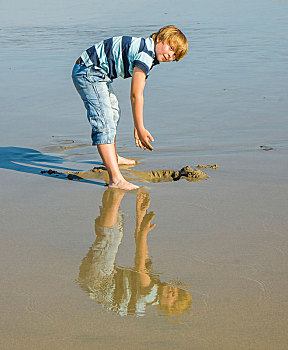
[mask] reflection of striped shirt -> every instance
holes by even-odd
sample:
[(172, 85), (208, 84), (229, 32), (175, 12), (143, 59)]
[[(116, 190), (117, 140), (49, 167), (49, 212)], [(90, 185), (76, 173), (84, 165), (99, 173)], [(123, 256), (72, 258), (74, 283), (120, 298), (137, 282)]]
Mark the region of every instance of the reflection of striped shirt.
[(104, 40), (92, 46), (82, 53), (81, 57), (84, 63), (87, 67), (94, 66), (101, 68), (106, 72), (110, 79), (114, 79), (120, 76), (124, 78), (132, 77), (134, 67), (137, 66), (148, 76), (150, 71), (154, 65), (159, 63), (155, 56), (155, 46), (152, 38), (139, 38), (128, 36), (120, 36)]

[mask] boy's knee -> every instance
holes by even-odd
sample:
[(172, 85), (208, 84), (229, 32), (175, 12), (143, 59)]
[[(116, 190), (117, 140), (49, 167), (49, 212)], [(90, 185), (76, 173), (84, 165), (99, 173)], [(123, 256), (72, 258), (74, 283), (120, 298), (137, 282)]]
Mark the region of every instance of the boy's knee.
[(115, 144), (116, 130), (110, 130), (102, 132), (98, 130), (94, 129), (92, 129), (91, 137), (92, 139), (92, 143), (93, 145), (106, 144)]

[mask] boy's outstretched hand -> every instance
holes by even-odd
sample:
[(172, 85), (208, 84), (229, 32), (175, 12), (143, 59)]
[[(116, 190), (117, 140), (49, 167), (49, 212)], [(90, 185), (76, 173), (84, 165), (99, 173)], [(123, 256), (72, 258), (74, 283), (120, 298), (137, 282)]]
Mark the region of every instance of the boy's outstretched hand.
[(136, 147), (139, 147), (144, 150), (147, 149), (151, 151), (153, 150), (153, 146), (148, 142), (150, 141), (154, 142), (154, 139), (147, 129), (144, 129), (138, 132), (136, 128), (134, 128), (134, 135)]

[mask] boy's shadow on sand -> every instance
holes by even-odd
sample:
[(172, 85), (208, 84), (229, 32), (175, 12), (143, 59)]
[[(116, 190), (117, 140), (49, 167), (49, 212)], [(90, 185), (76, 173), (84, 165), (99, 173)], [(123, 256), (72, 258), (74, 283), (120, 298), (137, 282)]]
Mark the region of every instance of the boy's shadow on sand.
[[(56, 169), (68, 171), (75, 171), (75, 169), (59, 166), (55, 164), (61, 164), (65, 162), (63, 158), (55, 156), (46, 155), (36, 150), (27, 148), (13, 147), (0, 147), (0, 168), (12, 170), (20, 172), (51, 177), (71, 181), (71, 178), (67, 178), (67, 174), (60, 172), (53, 176), (49, 175), (47, 171), (51, 168)], [(85, 179), (81, 179), (81, 182), (88, 183), (96, 185), (104, 186), (106, 185), (100, 182), (92, 181)]]

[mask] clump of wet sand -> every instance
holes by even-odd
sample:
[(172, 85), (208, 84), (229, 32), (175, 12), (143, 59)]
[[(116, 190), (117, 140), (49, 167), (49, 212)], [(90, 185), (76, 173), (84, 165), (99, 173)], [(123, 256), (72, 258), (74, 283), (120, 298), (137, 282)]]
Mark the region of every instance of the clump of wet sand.
[(97, 179), (105, 181), (108, 185), (109, 181), (109, 177), (108, 172), (104, 166), (98, 166), (100, 167), (95, 167), (91, 170), (86, 172), (87, 171), (81, 171), (69, 172), (70, 174), (72, 173), (84, 179)]
[(43, 170), (39, 172), (42, 174), (55, 175), (56, 177), (65, 178), (66, 178), (70, 180), (77, 180), (79, 181), (83, 178), (81, 177), (80, 177), (74, 173), (71, 172), (63, 173), (50, 169), (47, 171)]
[(259, 147), (264, 151), (269, 151), (274, 150), (274, 148), (270, 146), (263, 145)]
[[(198, 169), (194, 169), (189, 166), (185, 166), (180, 170), (154, 170), (143, 172), (145, 171), (126, 170), (122, 170), (122, 174), (126, 180), (131, 181), (136, 180), (142, 182), (150, 182), (154, 183), (161, 182), (168, 182), (177, 181), (183, 178), (190, 182), (203, 180), (209, 177), (207, 174)], [(86, 172), (73, 172), (73, 174), (86, 179), (91, 179), (95, 178), (104, 180), (108, 183), (109, 180), (108, 173), (105, 167), (93, 167), (92, 171)]]
[[(215, 165), (198, 165), (196, 169), (189, 166), (185, 166), (179, 170), (165, 170), (165, 169), (146, 171), (138, 171), (129, 169), (122, 169), (122, 173), (125, 179), (129, 181), (134, 181), (136, 180), (140, 182), (150, 183), (167, 182), (179, 181), (180, 179), (184, 179), (190, 182), (194, 182), (203, 180), (209, 178), (207, 174), (198, 168), (204, 168), (217, 169), (219, 165), (213, 164)], [(65, 177), (70, 180), (93, 179), (104, 180), (108, 185), (109, 181), (109, 176), (107, 171), (104, 166), (94, 167), (91, 171), (75, 171), (62, 173), (52, 170), (45, 171), (41, 171), (42, 174), (46, 173), (50, 175)]]
[(211, 165), (205, 165), (199, 164), (197, 167), (197, 168), (201, 169), (199, 168), (208, 169), (217, 169), (218, 167), (218, 165), (217, 164)]

